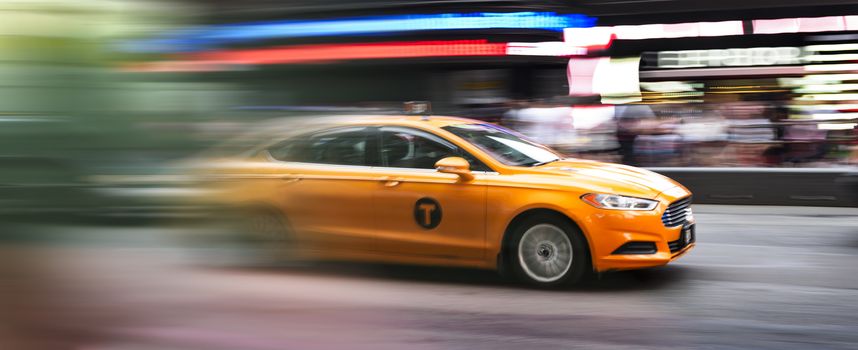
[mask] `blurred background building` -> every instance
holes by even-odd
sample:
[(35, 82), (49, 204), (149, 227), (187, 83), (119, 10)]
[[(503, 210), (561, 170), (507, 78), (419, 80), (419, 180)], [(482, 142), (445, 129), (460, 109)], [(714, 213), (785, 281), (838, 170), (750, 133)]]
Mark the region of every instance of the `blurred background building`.
[(778, 2), (624, 1), (485, 1), (395, 2), (373, 1), (335, 2), (199, 1), (192, 4), (198, 10), (184, 27), (160, 30), (144, 38), (122, 42), (120, 51), (148, 58), (126, 62), (121, 69), (152, 84), (170, 84), (169, 92), (154, 88), (151, 93), (171, 101), (184, 114), (194, 110), (207, 114), (280, 115), (297, 112), (341, 111), (394, 112), (403, 100), (431, 100), (435, 113), (461, 115), (512, 125), (537, 139), (575, 155), (648, 166), (834, 166), (854, 163), (855, 119), (850, 107), (855, 35), (858, 18), (847, 14), (852, 8), (839, 2), (814, 3), (812, 7), (797, 1)]

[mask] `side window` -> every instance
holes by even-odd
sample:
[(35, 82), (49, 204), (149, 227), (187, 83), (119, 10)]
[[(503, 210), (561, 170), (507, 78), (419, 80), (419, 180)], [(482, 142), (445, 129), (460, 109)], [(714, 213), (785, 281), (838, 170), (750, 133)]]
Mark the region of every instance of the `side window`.
[(433, 169), (436, 162), (442, 158), (454, 156), (463, 157), (471, 163), (472, 170), (485, 171), (489, 169), (472, 156), (462, 151), (455, 145), (433, 134), (409, 128), (387, 127), (381, 129), (381, 166), (403, 168)]
[(472, 155), (463, 150), (460, 149), (460, 156), (469, 162), (472, 171), (493, 171), (489, 167)]
[(268, 148), (269, 155), (278, 160), (311, 163), (347, 165), (367, 165), (366, 158), (367, 135), (366, 128), (361, 127), (330, 130), (314, 134), (300, 136), (280, 143)]

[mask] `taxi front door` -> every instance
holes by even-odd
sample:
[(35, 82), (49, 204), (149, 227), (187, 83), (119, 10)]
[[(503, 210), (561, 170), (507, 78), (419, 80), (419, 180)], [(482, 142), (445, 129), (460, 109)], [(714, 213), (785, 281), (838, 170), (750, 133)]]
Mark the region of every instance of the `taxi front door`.
[(406, 128), (381, 128), (381, 157), (380, 177), (373, 194), (376, 228), (376, 249), (388, 254), (456, 259), (482, 259), (485, 246), (486, 187), (482, 174), (469, 181), (462, 181), (458, 175), (438, 172), (434, 169), (434, 162), (443, 157), (458, 155), (458, 150), (450, 143), (430, 133)]

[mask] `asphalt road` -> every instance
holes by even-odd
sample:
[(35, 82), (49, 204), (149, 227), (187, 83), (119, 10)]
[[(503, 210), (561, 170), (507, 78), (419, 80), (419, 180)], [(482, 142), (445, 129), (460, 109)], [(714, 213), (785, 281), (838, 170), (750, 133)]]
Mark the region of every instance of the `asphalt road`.
[(735, 349), (858, 349), (858, 209), (710, 206), (697, 206), (695, 212), (698, 222), (698, 248), (670, 266), (645, 271), (613, 273), (568, 290), (540, 291), (505, 283), (490, 272), (454, 269), (346, 264), (263, 266), (233, 265), (242, 255), (224, 248), (205, 248), (174, 237), (205, 234), (184, 229), (156, 227), (62, 227), (38, 232), (53, 232), (52, 240), (5, 243), (0, 251), (4, 292), (0, 307), (8, 324), (2, 338), (18, 349), (32, 343), (47, 348), (104, 349), (654, 349), (676, 348)]

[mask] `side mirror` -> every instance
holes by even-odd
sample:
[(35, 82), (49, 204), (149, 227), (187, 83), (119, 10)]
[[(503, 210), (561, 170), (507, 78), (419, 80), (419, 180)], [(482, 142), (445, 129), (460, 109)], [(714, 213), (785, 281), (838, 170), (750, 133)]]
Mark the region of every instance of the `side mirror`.
[(473, 180), (474, 177), (471, 173), (468, 161), (460, 157), (447, 157), (436, 161), (435, 166), (436, 170), (443, 173), (449, 173), (458, 175), (462, 181), (468, 181)]

